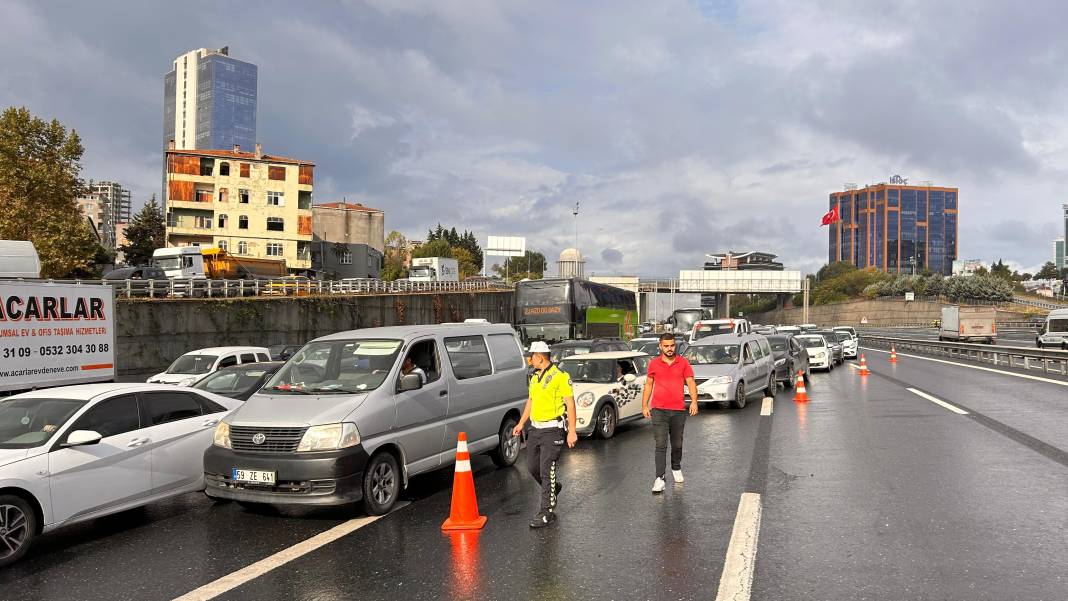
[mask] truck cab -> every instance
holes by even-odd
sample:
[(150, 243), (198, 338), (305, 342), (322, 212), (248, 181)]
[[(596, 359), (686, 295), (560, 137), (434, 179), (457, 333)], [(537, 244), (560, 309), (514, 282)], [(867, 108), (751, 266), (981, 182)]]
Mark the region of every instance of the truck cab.
[(188, 246), (186, 247), (169, 247), (156, 249), (153, 253), (152, 264), (163, 270), (167, 277), (171, 279), (202, 279), (206, 278), (204, 259), (201, 248), (197, 246)]

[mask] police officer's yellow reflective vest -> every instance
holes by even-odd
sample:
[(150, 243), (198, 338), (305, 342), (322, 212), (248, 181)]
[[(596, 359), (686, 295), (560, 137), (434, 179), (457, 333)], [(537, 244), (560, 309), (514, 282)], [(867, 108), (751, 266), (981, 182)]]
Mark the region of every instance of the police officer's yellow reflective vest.
[(563, 417), (566, 409), (564, 398), (573, 396), (573, 390), (570, 376), (555, 365), (551, 365), (539, 375), (536, 371), (529, 381), (529, 397), (531, 401), (531, 411), (530, 418), (535, 421), (543, 422), (552, 421)]

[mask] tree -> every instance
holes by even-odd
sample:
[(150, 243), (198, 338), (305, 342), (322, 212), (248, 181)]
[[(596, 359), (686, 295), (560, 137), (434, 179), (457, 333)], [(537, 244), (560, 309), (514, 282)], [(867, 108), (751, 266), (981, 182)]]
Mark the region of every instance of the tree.
[(127, 243), (120, 246), (119, 250), (123, 253), (126, 264), (131, 265), (140, 265), (147, 264), (153, 256), (153, 250), (165, 247), (165, 239), (166, 225), (162, 209), (157, 202), (154, 194), (150, 199), (132, 219), (126, 230)]
[(1012, 279), (1011, 275), (1011, 271), (1008, 265), (1007, 265), (1000, 259), (992, 265), (989, 272), (991, 276), (997, 277), (1008, 281)]
[(1046, 262), (1034, 277), (1036, 279), (1058, 279), (1059, 271), (1054, 262)]
[(480, 270), (480, 266), (474, 262), (469, 251), (462, 247), (457, 246), (452, 248), (453, 257), (458, 263), (459, 275), (461, 279), (478, 274)]
[(547, 265), (547, 261), (544, 255), (539, 252), (527, 250), (523, 257), (510, 257), (505, 261), (503, 265), (494, 265), (494, 271), (503, 277), (506, 276), (513, 280), (526, 279), (539, 279), (543, 278)]
[(826, 265), (817, 272), (816, 279), (821, 282), (827, 279), (832, 279), (851, 272), (857, 271), (857, 269), (853, 264), (846, 262), (835, 262)]
[(422, 244), (413, 251), (412, 258), (440, 257), (447, 258), (453, 258), (453, 250), (449, 243), (443, 239), (436, 239)]
[(67, 276), (78, 270), (88, 270), (92, 268), (98, 244), (77, 207), (76, 199), (83, 190), (80, 174), (80, 160), (84, 151), (77, 133), (67, 129), (56, 120), (47, 122), (33, 115), (25, 108), (10, 107), (0, 115), (0, 239), (27, 240), (33, 242), (41, 261), (41, 273), (43, 277), (57, 278)]
[(385, 249), (383, 265), (380, 275), (381, 279), (389, 281), (408, 276), (404, 266), (407, 250), (408, 242), (404, 235), (397, 231), (392, 231), (385, 237)]

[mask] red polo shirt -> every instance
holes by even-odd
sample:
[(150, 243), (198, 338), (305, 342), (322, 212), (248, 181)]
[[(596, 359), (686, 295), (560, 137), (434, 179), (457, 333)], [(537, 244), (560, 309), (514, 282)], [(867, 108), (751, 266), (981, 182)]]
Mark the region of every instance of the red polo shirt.
[(676, 355), (675, 360), (669, 365), (659, 356), (650, 361), (647, 376), (654, 384), (650, 407), (657, 409), (676, 410), (684, 410), (686, 390), (685, 379), (695, 377), (691, 364), (683, 357)]

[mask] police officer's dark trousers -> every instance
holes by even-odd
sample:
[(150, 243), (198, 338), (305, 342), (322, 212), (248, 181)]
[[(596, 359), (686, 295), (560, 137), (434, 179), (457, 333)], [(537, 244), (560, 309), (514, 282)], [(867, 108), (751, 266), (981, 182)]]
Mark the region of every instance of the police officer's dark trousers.
[(528, 468), (531, 474), (541, 487), (541, 511), (546, 512), (553, 512), (556, 505), (557, 463), (561, 452), (565, 444), (566, 434), (563, 428), (531, 428), (527, 432), (527, 458)]

